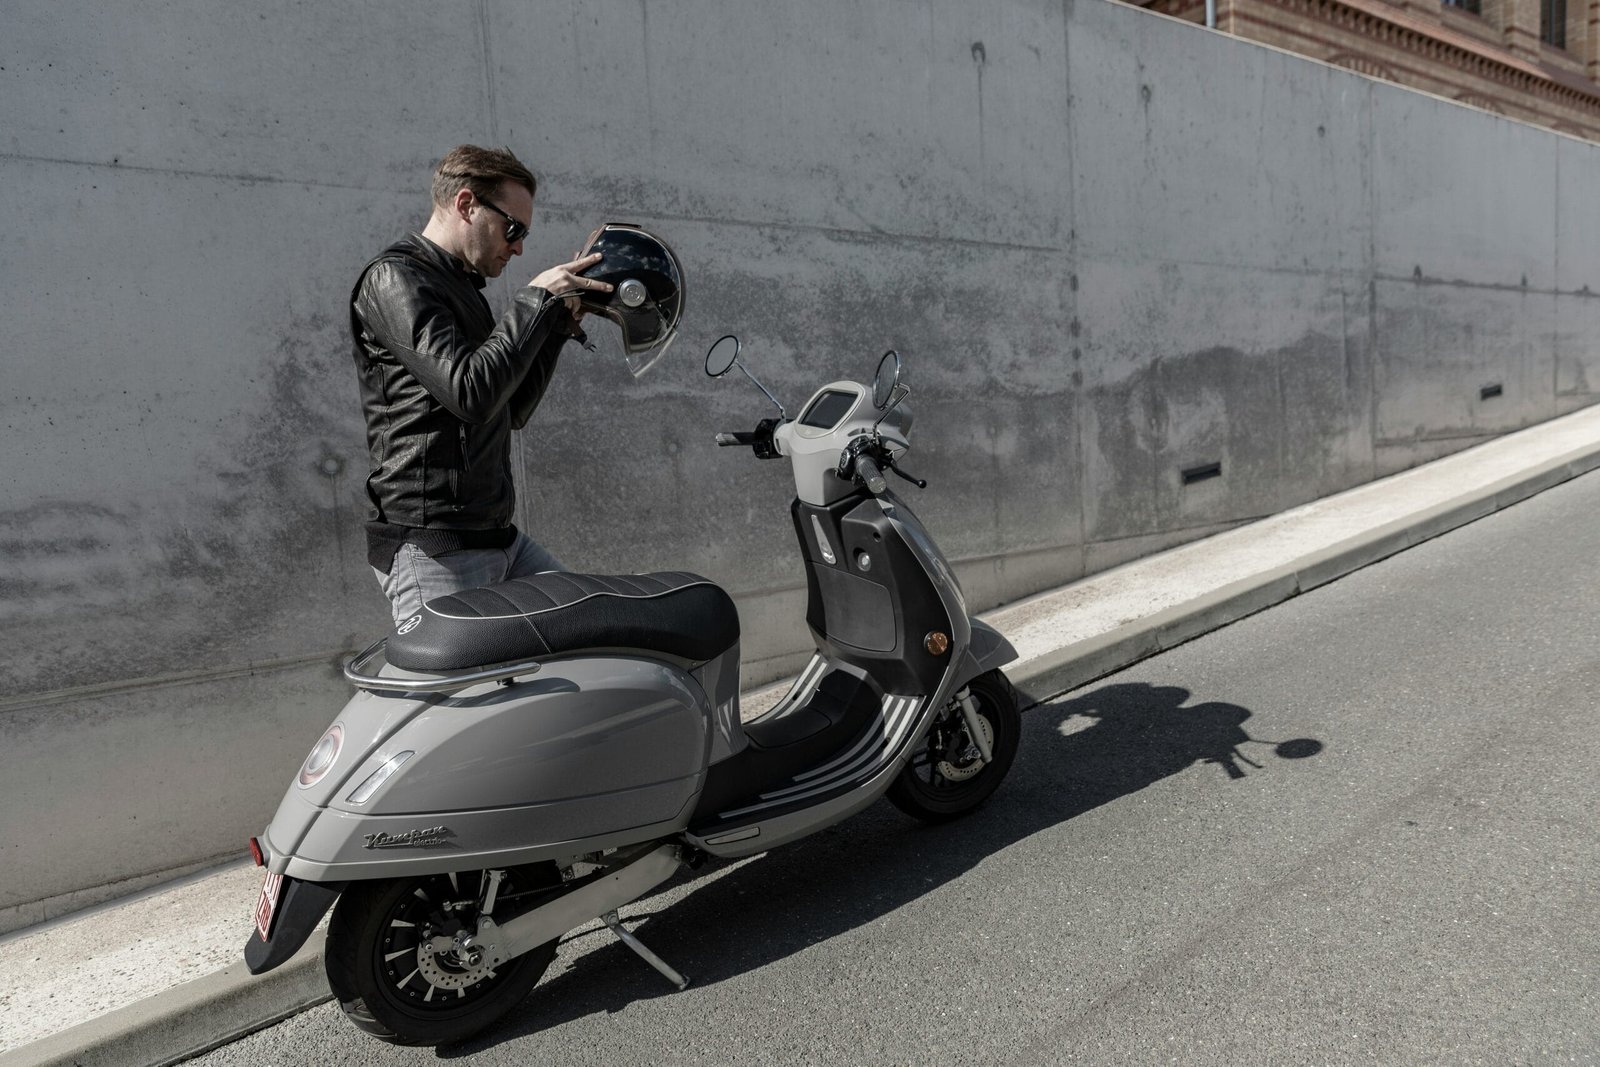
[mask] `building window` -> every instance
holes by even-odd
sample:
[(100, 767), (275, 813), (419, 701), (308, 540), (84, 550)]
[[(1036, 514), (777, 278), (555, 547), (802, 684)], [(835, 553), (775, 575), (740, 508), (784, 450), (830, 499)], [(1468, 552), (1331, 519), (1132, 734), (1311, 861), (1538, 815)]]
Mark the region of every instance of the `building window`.
[(1443, 0), (1444, 6), (1451, 6), (1478, 15), (1482, 15), (1481, 6), (1481, 0)]
[(1566, 44), (1566, 27), (1567, 17), (1566, 0), (1541, 0), (1541, 40), (1558, 48), (1564, 48)]

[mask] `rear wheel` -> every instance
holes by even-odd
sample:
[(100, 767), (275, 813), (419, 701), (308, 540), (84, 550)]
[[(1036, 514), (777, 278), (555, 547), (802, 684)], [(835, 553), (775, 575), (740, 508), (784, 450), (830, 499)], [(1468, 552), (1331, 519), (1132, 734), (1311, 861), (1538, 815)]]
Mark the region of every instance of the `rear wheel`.
[[(495, 966), (481, 945), (464, 944), (466, 934), (480, 930), (480, 909), (489, 872), (470, 871), (350, 885), (334, 910), (326, 940), (325, 967), (331, 988), (350, 1022), (367, 1033), (400, 1045), (439, 1045), (463, 1040), (498, 1019), (526, 996), (554, 958), (555, 939)], [(504, 917), (525, 909), (562, 882), (554, 863), (509, 869), (498, 887), (494, 911)]]
[(952, 700), (931, 726), (923, 743), (886, 795), (893, 804), (908, 815), (935, 823), (961, 817), (983, 803), (999, 785), (1014, 760), (1020, 739), (1021, 723), (1016, 692), (999, 669), (975, 678), (966, 685), (976, 703), (979, 724), (990, 746), (993, 759), (985, 764), (969, 731), (959, 701)]

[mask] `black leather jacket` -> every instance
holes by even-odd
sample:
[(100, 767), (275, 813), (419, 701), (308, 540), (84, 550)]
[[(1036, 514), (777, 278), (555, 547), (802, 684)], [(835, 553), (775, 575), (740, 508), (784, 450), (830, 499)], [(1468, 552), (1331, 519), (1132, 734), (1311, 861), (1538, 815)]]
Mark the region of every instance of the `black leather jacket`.
[(521, 287), (497, 324), (481, 292), (485, 279), (426, 238), (413, 234), (384, 250), (366, 266), (351, 295), (350, 317), (372, 466), (366, 485), (374, 524), (434, 530), (490, 530), (510, 527), (515, 501), (509, 450), (510, 431), (525, 425), (549, 385), (571, 319), (563, 303), (537, 287)]

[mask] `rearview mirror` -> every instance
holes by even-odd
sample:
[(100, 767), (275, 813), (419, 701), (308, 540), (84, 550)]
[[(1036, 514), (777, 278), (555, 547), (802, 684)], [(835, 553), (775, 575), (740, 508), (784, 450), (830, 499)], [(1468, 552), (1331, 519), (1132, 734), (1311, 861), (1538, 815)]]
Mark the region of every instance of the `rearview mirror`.
[(714, 378), (719, 378), (727, 373), (737, 363), (741, 345), (736, 335), (728, 334), (718, 339), (708, 350), (705, 363), (705, 373)]
[(890, 404), (896, 388), (899, 384), (901, 369), (901, 358), (896, 350), (890, 349), (880, 359), (874, 378), (873, 393), (873, 403), (875, 408), (881, 411), (886, 409)]

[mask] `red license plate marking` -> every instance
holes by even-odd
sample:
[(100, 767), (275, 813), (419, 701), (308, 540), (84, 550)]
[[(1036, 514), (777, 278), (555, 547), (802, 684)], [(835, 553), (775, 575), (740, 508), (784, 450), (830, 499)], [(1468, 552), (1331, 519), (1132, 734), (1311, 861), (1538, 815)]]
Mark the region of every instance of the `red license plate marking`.
[(283, 879), (283, 874), (266, 872), (255, 909), (255, 919), (257, 928), (263, 941), (268, 940), (275, 909), (280, 895)]

